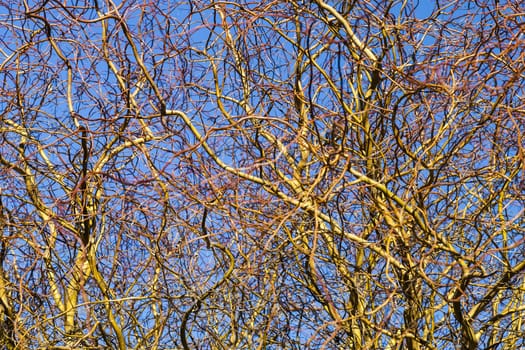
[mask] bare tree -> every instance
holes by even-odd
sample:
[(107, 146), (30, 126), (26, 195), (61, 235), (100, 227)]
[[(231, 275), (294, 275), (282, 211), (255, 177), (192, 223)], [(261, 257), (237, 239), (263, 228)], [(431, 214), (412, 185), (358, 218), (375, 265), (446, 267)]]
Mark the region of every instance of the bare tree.
[(126, 1), (98, 0), (91, 2), (50, 0), (41, 2), (4, 2), (0, 10), (1, 85), (0, 154), (0, 342), (5, 349), (504, 349), (525, 347), (525, 254), (524, 131), (525, 127), (523, 6), (495, 1), (462, 1), (419, 5), (412, 1)]

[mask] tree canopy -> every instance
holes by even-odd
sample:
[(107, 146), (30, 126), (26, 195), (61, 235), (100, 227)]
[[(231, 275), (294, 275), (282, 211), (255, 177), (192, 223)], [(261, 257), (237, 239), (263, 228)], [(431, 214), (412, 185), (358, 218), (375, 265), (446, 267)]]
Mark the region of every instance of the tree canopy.
[(524, 169), (525, 147), (525, 6), (515, 1), (377, 1), (300, 1), (84, 0), (0, 1), (0, 343), (4, 349), (513, 349), (525, 348), (525, 176)]

